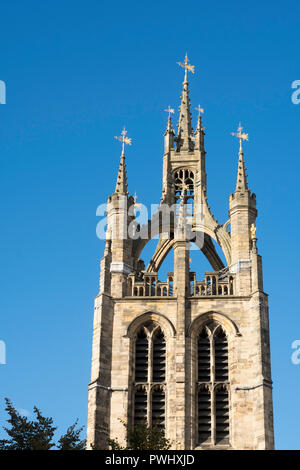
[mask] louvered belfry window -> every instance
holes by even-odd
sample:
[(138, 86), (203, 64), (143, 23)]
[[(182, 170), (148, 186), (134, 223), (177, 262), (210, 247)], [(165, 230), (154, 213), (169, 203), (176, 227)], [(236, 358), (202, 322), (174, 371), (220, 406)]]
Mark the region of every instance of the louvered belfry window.
[(199, 444), (211, 441), (211, 395), (209, 387), (205, 386), (200, 386), (198, 392), (198, 438)]
[(212, 447), (216, 445), (229, 445), (229, 397), (228, 352), (228, 344), (227, 337), (221, 326), (215, 322), (210, 322), (202, 328), (199, 333), (197, 341), (198, 349), (198, 359), (197, 363), (198, 367), (197, 390), (197, 415), (198, 445), (207, 446)]
[(215, 403), (216, 425), (216, 444), (229, 444), (229, 407), (228, 392), (227, 388), (223, 385), (216, 387), (215, 396)]
[(147, 421), (150, 426), (156, 425), (160, 428), (164, 429), (165, 425), (165, 403), (166, 359), (166, 342), (164, 334), (159, 325), (152, 321), (149, 321), (141, 327), (137, 333), (135, 341), (135, 359), (134, 382), (134, 404), (133, 409), (135, 426), (143, 421)]
[(218, 329), (215, 335), (215, 380), (218, 382), (223, 382), (228, 381), (228, 349), (227, 338), (225, 334), (221, 328)]
[(165, 339), (163, 334), (161, 330), (157, 329), (154, 333), (153, 338), (153, 371), (152, 378), (153, 382), (158, 382), (160, 383), (165, 381), (165, 377), (166, 347)]
[(137, 425), (147, 420), (147, 393), (144, 387), (142, 386), (138, 386), (135, 391), (134, 406), (134, 424)]
[(142, 328), (138, 334), (136, 340), (135, 368), (135, 381), (139, 383), (140, 382), (148, 382), (148, 341), (146, 332)]
[(164, 389), (158, 386), (153, 389), (152, 394), (152, 426), (156, 426), (160, 429), (164, 429), (165, 425), (165, 394)]
[(211, 370), (210, 372), (211, 367), (210, 360), (211, 362), (210, 355), (210, 341), (207, 330), (203, 329), (201, 333), (199, 334), (198, 339), (198, 382), (210, 382)]

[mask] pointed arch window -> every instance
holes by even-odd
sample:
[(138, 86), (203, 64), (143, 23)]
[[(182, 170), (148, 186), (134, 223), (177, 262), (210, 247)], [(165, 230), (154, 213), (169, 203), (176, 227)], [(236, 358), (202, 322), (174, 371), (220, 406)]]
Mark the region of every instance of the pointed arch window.
[(162, 429), (165, 429), (165, 417), (166, 401), (165, 392), (166, 370), (166, 344), (165, 335), (157, 323), (150, 321), (143, 325), (137, 333), (135, 341), (135, 359), (134, 382), (133, 422), (135, 426), (143, 421), (147, 421), (150, 426), (155, 425)]
[(194, 172), (189, 169), (179, 169), (174, 174), (174, 181), (175, 197), (176, 203), (180, 202), (180, 198), (183, 194), (184, 198), (184, 202), (187, 206), (187, 215), (193, 216), (194, 210)]
[(211, 322), (202, 327), (197, 339), (198, 358), (197, 365), (197, 397), (196, 401), (197, 413), (197, 427), (198, 445), (213, 447), (217, 445), (229, 445), (230, 439), (230, 424), (229, 387), (230, 387), (228, 369), (228, 342), (226, 333), (220, 324), (215, 322)]

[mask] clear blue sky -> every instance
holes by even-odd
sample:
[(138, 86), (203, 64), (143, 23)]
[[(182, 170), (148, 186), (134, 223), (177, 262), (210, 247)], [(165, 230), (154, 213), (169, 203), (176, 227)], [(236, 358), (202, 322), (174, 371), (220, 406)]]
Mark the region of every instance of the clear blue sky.
[[(221, 223), (228, 219), (228, 196), (234, 189), (237, 164), (237, 142), (230, 135), (241, 119), (251, 141), (244, 147), (250, 187), (257, 195), (259, 217), (257, 222), (258, 248), (263, 257), (265, 289), (270, 295), (270, 318), (276, 447), (300, 449), (299, 420), (299, 389), (300, 367), (291, 363), (291, 343), (300, 337), (299, 280), (299, 251), (296, 237), (299, 230), (299, 139), (300, 105), (291, 104), (291, 82), (300, 78), (299, 41), (299, 2), (224, 2), (190, 1), (138, 2), (60, 1), (42, 2), (28, 0), (1, 3), (0, 78), (7, 84), (7, 105), (0, 105), (0, 181), (1, 227), (0, 307), (1, 311), (0, 338), (7, 344), (7, 365), (0, 365), (0, 396), (10, 396), (18, 409), (32, 410), (34, 403), (47, 415), (53, 416), (61, 432), (77, 417), (85, 425), (87, 410), (87, 387), (90, 375), (93, 299), (98, 290), (99, 260), (103, 253), (103, 242), (96, 238), (96, 208), (114, 189), (121, 146), (113, 138), (125, 124), (134, 144), (127, 152), (129, 190), (137, 192), (140, 201), (147, 204), (159, 202), (161, 187), (163, 136), (167, 117), (163, 110), (169, 105), (178, 108), (183, 75), (176, 63), (187, 52), (197, 71), (190, 79), (192, 108), (200, 103), (205, 109), (206, 142), (209, 204)], [(201, 277), (205, 264), (197, 266)], [(1, 423), (5, 417), (1, 400)]]

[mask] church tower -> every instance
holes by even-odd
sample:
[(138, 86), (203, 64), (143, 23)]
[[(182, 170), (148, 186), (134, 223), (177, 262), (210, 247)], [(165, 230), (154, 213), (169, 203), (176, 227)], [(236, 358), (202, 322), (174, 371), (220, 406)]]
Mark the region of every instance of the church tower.
[[(195, 133), (192, 127), (189, 93), (188, 71), (195, 72), (186, 55), (185, 61), (179, 64), (185, 69), (177, 134), (173, 128), (170, 107), (167, 126), (164, 136), (164, 146), (161, 202), (158, 211), (147, 224), (139, 227), (136, 217), (136, 201), (128, 192), (124, 144), (131, 143), (124, 130), (121, 138), (123, 145), (115, 191), (107, 200), (107, 226), (104, 256), (101, 260), (100, 290), (95, 300), (91, 381), (89, 385), (87, 447), (107, 448), (107, 440), (116, 438), (124, 444), (126, 439), (125, 430), (119, 419), (133, 426), (143, 420), (162, 428), (175, 449), (270, 449), (274, 448), (272, 390), (269, 337), (268, 296), (263, 290), (262, 261), (257, 249), (256, 226), (256, 197), (248, 187), (242, 142), (248, 138), (240, 126), (236, 135), (240, 141), (236, 187), (229, 199), (229, 218), (223, 226), (217, 221), (209, 206), (207, 192), (205, 137), (200, 106)], [(190, 270), (190, 244), (196, 245), (203, 252), (212, 268), (200, 278)], [(168, 272), (165, 279), (159, 279), (158, 271), (170, 251), (174, 254), (174, 272)], [(148, 266), (143, 262), (143, 249), (154, 236), (158, 236), (158, 242)], [(221, 261), (214, 244), (220, 245), (226, 262)]]

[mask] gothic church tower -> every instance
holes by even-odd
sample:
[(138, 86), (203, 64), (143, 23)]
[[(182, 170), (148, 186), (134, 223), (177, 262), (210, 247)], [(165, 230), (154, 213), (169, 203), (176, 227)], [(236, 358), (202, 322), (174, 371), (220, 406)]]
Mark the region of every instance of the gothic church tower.
[[(89, 387), (87, 447), (107, 448), (107, 438), (115, 438), (124, 443), (126, 438), (120, 419), (133, 425), (144, 419), (163, 428), (174, 449), (272, 449), (274, 445), (272, 390), (270, 359), (268, 308), (268, 295), (263, 291), (262, 261), (257, 249), (255, 222), (257, 217), (256, 198), (248, 186), (242, 144), (242, 139), (247, 137), (240, 127), (237, 134), (240, 140), (236, 188), (229, 198), (229, 220), (223, 225), (219, 224), (208, 206), (204, 140), (205, 136), (200, 109), (195, 133), (192, 128), (187, 71), (194, 71), (187, 58), (182, 65), (185, 69), (177, 136), (174, 132), (170, 112), (165, 135), (165, 150), (163, 158), (161, 209), (146, 225), (138, 228), (140, 236), (130, 236), (135, 223), (135, 199), (128, 194), (124, 145), (126, 138), (123, 133), (123, 146), (115, 191), (107, 200), (107, 232), (104, 256), (101, 260), (100, 290), (95, 300), (91, 380)], [(211, 271), (203, 273), (203, 279), (196, 279), (196, 272), (191, 272), (189, 263), (191, 242), (198, 246), (210, 263)], [(172, 249), (174, 256), (174, 272), (169, 272), (164, 281), (158, 278), (159, 267)], [(155, 235), (159, 235), (158, 243), (148, 266), (142, 261), (143, 249)], [(164, 208), (177, 208), (167, 218), (169, 223), (165, 225)], [(226, 260), (225, 266), (215, 248), (214, 242), (220, 246)]]

